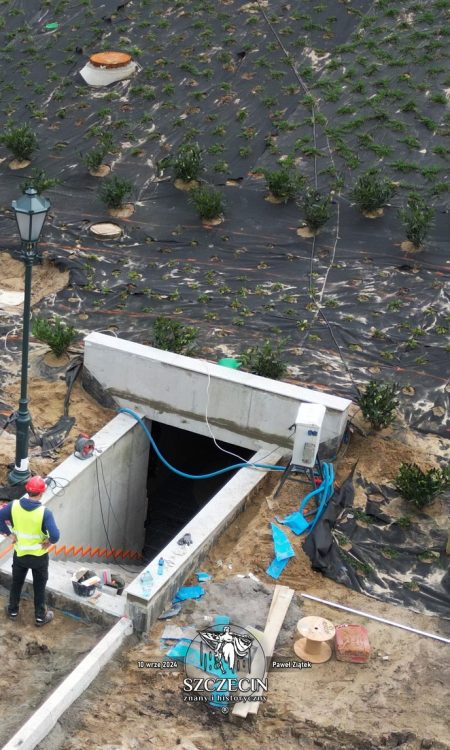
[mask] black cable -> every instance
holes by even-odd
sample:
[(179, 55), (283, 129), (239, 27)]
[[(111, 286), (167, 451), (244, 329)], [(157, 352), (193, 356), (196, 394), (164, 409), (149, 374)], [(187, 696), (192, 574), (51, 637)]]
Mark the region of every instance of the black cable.
[[(51, 490), (53, 495), (59, 494), (64, 495), (64, 491), (70, 482), (71, 481), (67, 479), (62, 477), (47, 477), (46, 482), (47, 487)], [(61, 480), (67, 483), (63, 485), (58, 483), (56, 480)], [(56, 487), (60, 492), (58, 493), (53, 491)]]
[[(101, 492), (99, 479), (98, 468), (97, 461), (98, 463), (98, 457), (95, 461), (96, 473), (97, 484), (98, 490), (98, 497), (103, 527), (110, 551), (112, 552), (114, 551), (110, 540), (106, 526), (103, 510), (101, 499)], [(126, 572), (136, 575), (136, 571), (129, 569), (117, 562), (116, 558), (114, 558), (114, 563), (120, 568)], [(110, 498), (105, 485), (105, 489), (108, 499), (111, 505)]]
[[(310, 257), (309, 282), (309, 292), (313, 303), (317, 307), (317, 312), (323, 319), (326, 324), (344, 367), (358, 396), (361, 395), (352, 375), (351, 371), (344, 358), (341, 348), (336, 339), (330, 323), (316, 299), (315, 291), (313, 289), (313, 266), (315, 255), (316, 236), (313, 236), (312, 247)], [(278, 34), (272, 24), (259, 0), (257, 0), (260, 12), (283, 53), (284, 53), (297, 80), (307, 95), (310, 95), (310, 90), (292, 62), (289, 54)], [(315, 113), (316, 105), (314, 101), (311, 106), (314, 145), (316, 146), (316, 126)], [(316, 189), (317, 187), (317, 157), (314, 155), (314, 174)], [(331, 147), (327, 135), (328, 148), (332, 165), (334, 162)], [(303, 346), (307, 335), (307, 331), (299, 344)], [(333, 257), (325, 275), (325, 281), (332, 264)], [(339, 222), (337, 228), (337, 233), (339, 233)], [(325, 288), (323, 286), (321, 296)]]

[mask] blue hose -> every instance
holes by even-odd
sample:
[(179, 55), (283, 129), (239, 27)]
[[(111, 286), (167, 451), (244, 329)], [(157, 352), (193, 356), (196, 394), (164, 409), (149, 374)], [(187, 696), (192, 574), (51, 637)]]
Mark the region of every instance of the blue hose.
[(126, 413), (133, 417), (140, 424), (149, 440), (152, 447), (158, 457), (167, 468), (176, 474), (182, 477), (195, 480), (202, 479), (206, 479), (245, 467), (250, 468), (258, 468), (275, 471), (284, 471), (285, 467), (271, 465), (252, 463), (247, 462), (243, 463), (235, 464), (219, 470), (205, 474), (195, 475), (186, 473), (173, 467), (164, 457), (159, 450), (150, 432), (142, 419), (137, 413), (130, 409), (125, 407), (118, 410), (119, 413)]
[(332, 495), (334, 490), (333, 486), (334, 482), (334, 465), (323, 462), (322, 465), (323, 480), (320, 486), (303, 498), (299, 510), (302, 515), (307, 504), (312, 497), (319, 495), (318, 500), (319, 501), (314, 519), (309, 523), (308, 530), (308, 534), (312, 531), (323, 513)]

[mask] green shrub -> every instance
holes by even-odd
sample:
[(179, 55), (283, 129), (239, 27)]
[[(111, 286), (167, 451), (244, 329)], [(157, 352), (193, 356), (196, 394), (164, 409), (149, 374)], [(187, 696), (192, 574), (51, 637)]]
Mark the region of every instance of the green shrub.
[(30, 160), (33, 154), (39, 147), (37, 138), (33, 130), (26, 124), (20, 126), (6, 128), (0, 139), (18, 162), (20, 161)]
[(415, 193), (410, 193), (408, 199), (407, 205), (399, 210), (399, 215), (405, 230), (407, 239), (417, 248), (421, 246), (428, 232), (433, 221), (434, 211), (420, 196)]
[(287, 364), (281, 360), (282, 348), (286, 342), (283, 340), (273, 345), (268, 339), (261, 346), (253, 346), (248, 348), (237, 357), (241, 362), (243, 367), (250, 372), (265, 377), (273, 379), (281, 379), (287, 370)]
[(173, 160), (173, 165), (175, 178), (180, 179), (186, 182), (197, 179), (203, 170), (201, 155), (202, 151), (198, 143), (186, 143), (181, 145)]
[(330, 217), (331, 211), (330, 198), (326, 195), (322, 195), (318, 190), (310, 188), (305, 193), (302, 199), (301, 204), (303, 210), (306, 223), (309, 229), (314, 232), (316, 231), (327, 222)]
[(383, 207), (387, 201), (391, 198), (395, 191), (395, 186), (389, 181), (381, 177), (378, 169), (372, 168), (361, 175), (353, 187), (350, 194), (351, 198), (356, 204), (361, 211), (371, 212)]
[(97, 172), (103, 162), (103, 160), (108, 152), (106, 146), (100, 145), (93, 148), (90, 151), (83, 155), (83, 162), (89, 171)]
[(204, 185), (192, 189), (189, 193), (189, 200), (196, 208), (201, 219), (210, 220), (219, 217), (223, 210), (223, 201), (221, 193), (213, 188), (206, 185)]
[(51, 320), (43, 318), (37, 317), (32, 320), (32, 335), (37, 339), (47, 344), (56, 357), (59, 357), (66, 352), (78, 334), (74, 327), (66, 325), (61, 319), (56, 317)]
[(99, 195), (102, 201), (110, 208), (120, 208), (123, 204), (125, 199), (131, 195), (133, 187), (132, 182), (124, 178), (117, 176), (112, 176), (103, 181), (99, 189)]
[(303, 176), (291, 169), (282, 166), (280, 169), (275, 171), (263, 170), (263, 174), (268, 188), (274, 197), (282, 200), (285, 202), (296, 198), (304, 185), (305, 179)]
[(395, 479), (395, 484), (396, 488), (404, 498), (420, 509), (430, 504), (438, 494), (442, 492), (450, 486), (450, 466), (443, 469), (432, 468), (425, 472), (420, 469), (416, 464), (402, 463)]
[(186, 355), (192, 354), (196, 347), (196, 342), (199, 332), (198, 328), (191, 326), (187, 326), (179, 322), (162, 316), (155, 319), (153, 326), (153, 345), (160, 349)]
[(360, 394), (356, 401), (361, 409), (363, 416), (371, 425), (376, 430), (386, 427), (394, 421), (395, 417), (395, 410), (398, 405), (398, 401), (396, 397), (398, 390), (397, 384), (382, 383), (372, 380), (365, 387), (364, 392)]
[(34, 168), (31, 172), (30, 176), (25, 178), (24, 182), (20, 186), (23, 192), (30, 187), (34, 188), (38, 194), (41, 194), (47, 190), (59, 184), (60, 180), (56, 178), (52, 178), (48, 176), (44, 169)]

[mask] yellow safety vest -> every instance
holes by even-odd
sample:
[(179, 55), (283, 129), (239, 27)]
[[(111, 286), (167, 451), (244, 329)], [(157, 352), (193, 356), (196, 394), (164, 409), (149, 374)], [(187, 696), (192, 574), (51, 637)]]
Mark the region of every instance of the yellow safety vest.
[(15, 500), (12, 505), (11, 514), (12, 518), (13, 532), (17, 538), (17, 542), (14, 546), (15, 551), (18, 556), (29, 555), (34, 555), (39, 556), (47, 553), (47, 549), (43, 548), (42, 543), (49, 537), (42, 532), (42, 525), (45, 508), (40, 504), (34, 509), (29, 511), (22, 508), (19, 500)]

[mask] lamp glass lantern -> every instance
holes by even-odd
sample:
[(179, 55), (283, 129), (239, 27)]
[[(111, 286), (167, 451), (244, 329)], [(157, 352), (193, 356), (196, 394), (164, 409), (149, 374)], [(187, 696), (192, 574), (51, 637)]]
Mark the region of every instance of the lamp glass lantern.
[(12, 207), (14, 211), (19, 232), (22, 242), (28, 245), (37, 243), (39, 239), (46, 217), (50, 207), (50, 202), (45, 198), (39, 195), (34, 187), (28, 187), (20, 198), (12, 202)]

